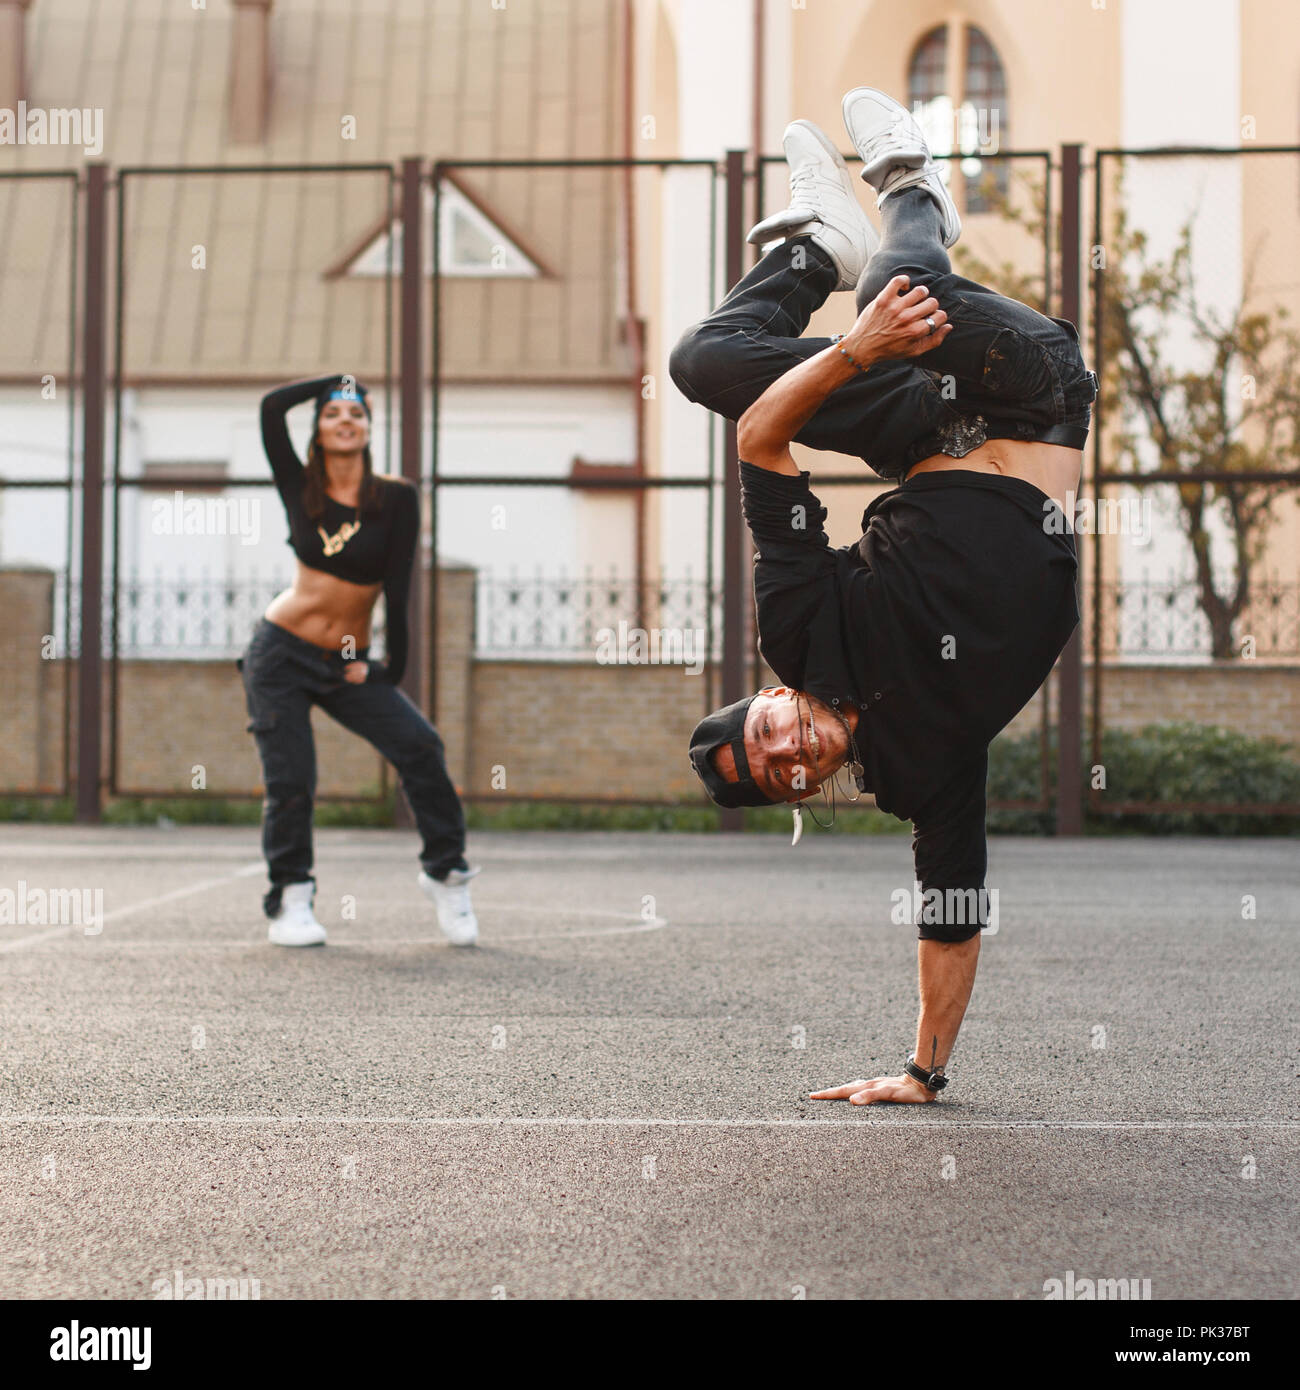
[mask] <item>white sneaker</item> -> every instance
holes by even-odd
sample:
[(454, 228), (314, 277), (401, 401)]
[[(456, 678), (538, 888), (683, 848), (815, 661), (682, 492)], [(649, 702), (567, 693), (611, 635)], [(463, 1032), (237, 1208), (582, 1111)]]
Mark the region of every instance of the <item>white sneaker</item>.
[(790, 172), (790, 207), (759, 222), (749, 233), (748, 242), (758, 245), (782, 237), (809, 233), (811, 240), (829, 254), (839, 273), (838, 290), (855, 289), (868, 260), (879, 244), (879, 236), (860, 205), (846, 163), (828, 137), (810, 121), (798, 119), (787, 127), (782, 141)]
[(842, 100), (842, 110), (847, 132), (863, 163), (861, 178), (878, 191), (878, 209), (887, 198), (907, 188), (922, 186), (936, 199), (943, 217), (943, 245), (950, 248), (960, 238), (961, 222), (938, 165), (933, 162), (925, 134), (913, 114), (887, 94), (863, 86), (849, 91)]
[(848, 134), (863, 163), (861, 178), (879, 191), (886, 175), (896, 166), (917, 170), (931, 161), (931, 152), (923, 131), (910, 111), (885, 93), (866, 87), (857, 87), (848, 92), (842, 100), (842, 113)]
[(453, 946), (474, 946), (478, 939), (478, 925), (470, 900), (469, 882), (482, 871), (475, 867), (467, 870), (452, 870), (444, 881), (440, 881), (421, 871), (418, 877), (419, 886), (435, 905), (441, 930)]
[(315, 888), (314, 882), (286, 884), (282, 891), (280, 912), (270, 923), (268, 938), (272, 944), (294, 947), (321, 945), (326, 941), (326, 930), (314, 917), (312, 905)]

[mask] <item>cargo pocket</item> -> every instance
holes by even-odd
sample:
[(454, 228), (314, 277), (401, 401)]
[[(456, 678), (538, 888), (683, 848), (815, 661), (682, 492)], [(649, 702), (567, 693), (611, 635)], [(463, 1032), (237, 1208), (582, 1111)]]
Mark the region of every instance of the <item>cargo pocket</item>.
[(257, 735), (271, 732), (276, 726), (276, 715), (274, 711), (259, 713), (250, 717), (250, 720), (246, 727), (247, 732)]
[(1054, 379), (1048, 367), (1042, 348), (1017, 330), (1005, 329), (997, 334), (986, 353), (981, 386), (990, 395), (1026, 407), (1059, 407)]

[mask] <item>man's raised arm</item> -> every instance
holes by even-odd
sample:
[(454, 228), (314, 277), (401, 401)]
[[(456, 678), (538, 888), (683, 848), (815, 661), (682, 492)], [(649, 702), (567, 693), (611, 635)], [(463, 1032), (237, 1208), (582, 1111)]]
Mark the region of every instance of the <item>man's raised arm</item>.
[[(951, 329), (942, 310), (923, 285), (906, 292), (907, 276), (896, 276), (862, 312), (851, 331), (842, 340), (796, 366), (773, 382), (739, 419), (736, 429), (739, 459), (761, 468), (797, 477), (799, 471), (788, 445), (831, 393), (876, 362), (917, 356), (939, 344)], [(935, 326), (932, 332), (927, 317)]]

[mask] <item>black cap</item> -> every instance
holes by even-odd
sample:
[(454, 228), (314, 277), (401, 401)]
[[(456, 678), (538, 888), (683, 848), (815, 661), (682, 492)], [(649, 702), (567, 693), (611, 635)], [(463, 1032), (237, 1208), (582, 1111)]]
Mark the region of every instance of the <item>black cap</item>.
[[(754, 696), (750, 696), (705, 717), (696, 727), (691, 738), (689, 753), (690, 761), (711, 799), (720, 807), (731, 808), (777, 804), (762, 792), (751, 775), (744, 745), (744, 730), (746, 717)], [(713, 765), (711, 759), (712, 752), (725, 745), (731, 747), (739, 780), (735, 782), (726, 781)]]

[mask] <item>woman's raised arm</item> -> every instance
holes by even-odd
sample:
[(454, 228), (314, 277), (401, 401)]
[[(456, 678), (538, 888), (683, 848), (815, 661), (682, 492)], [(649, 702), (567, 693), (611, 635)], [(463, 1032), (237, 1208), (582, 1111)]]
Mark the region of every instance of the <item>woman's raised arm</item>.
[(296, 405), (315, 399), (322, 391), (344, 379), (340, 373), (325, 377), (295, 382), (276, 388), (263, 397), (260, 410), (263, 445), (279, 491), (283, 497), (287, 489), (300, 483), (303, 466), (292, 446), (286, 423), (287, 412)]

